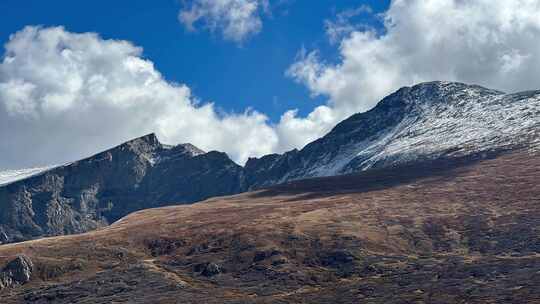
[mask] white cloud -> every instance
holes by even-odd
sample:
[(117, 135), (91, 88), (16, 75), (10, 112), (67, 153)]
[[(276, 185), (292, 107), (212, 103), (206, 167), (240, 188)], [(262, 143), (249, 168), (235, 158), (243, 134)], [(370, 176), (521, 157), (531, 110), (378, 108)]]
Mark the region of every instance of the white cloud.
[(301, 148), (308, 143), (319, 138), (322, 135), (328, 132), (329, 128), (333, 126), (336, 120), (334, 116), (335, 115), (331, 108), (323, 105), (316, 108), (306, 117), (302, 118), (297, 116), (297, 110), (289, 110), (283, 114), (278, 125), (275, 127), (279, 138), (278, 152), (282, 152), (290, 150), (294, 148)]
[(269, 6), (268, 0), (191, 0), (185, 8), (181, 10), (178, 17), (181, 23), (190, 31), (194, 31), (199, 24), (212, 32), (220, 32), (226, 40), (240, 42), (260, 32), (262, 28), (262, 24), (261, 15), (267, 11)]
[(350, 20), (362, 14), (371, 14), (374, 12), (370, 6), (364, 4), (356, 8), (350, 9), (345, 10), (337, 14), (334, 20), (328, 19), (324, 21), (325, 30), (329, 40), (333, 44), (339, 41), (351, 33), (355, 31), (370, 28), (363, 24), (355, 23)]
[[(307, 86), (313, 95), (328, 96), (328, 104), (315, 108), (307, 117), (302, 117), (294, 110), (287, 111), (275, 125), (268, 122), (266, 115), (252, 111), (219, 115), (211, 103), (202, 103), (195, 98), (187, 86), (166, 81), (154, 67), (152, 62), (142, 56), (142, 49), (126, 41), (103, 39), (92, 33), (77, 34), (68, 32), (61, 27), (51, 28), (28, 27), (12, 36), (6, 46), (6, 52), (0, 67), (0, 168), (15, 168), (48, 164), (74, 160), (149, 132), (156, 132), (163, 141), (169, 143), (190, 142), (206, 150), (216, 149), (227, 152), (235, 160), (241, 163), (248, 157), (300, 147), (323, 135), (341, 120), (354, 113), (370, 109), (383, 97), (402, 86), (433, 80), (456, 80), (508, 91), (539, 89), (540, 52), (540, 0), (497, 1), (479, 0), (395, 0), (383, 17), (385, 28), (377, 32), (353, 25), (354, 29), (340, 36), (338, 64), (323, 61), (316, 51), (302, 54), (289, 70), (288, 75)], [(214, 31), (225, 19), (203, 22)], [(214, 3), (195, 1), (188, 12), (198, 12), (197, 3)], [(193, 13), (193, 26), (203, 15)], [(265, 1), (257, 1), (257, 10), (263, 9)], [(239, 41), (247, 36), (233, 36), (229, 39)], [(239, 5), (254, 1), (238, 1)], [(224, 0), (216, 0), (215, 3), (228, 3)]]
[(5, 56), (0, 67), (0, 168), (16, 168), (63, 162), (90, 155), (101, 149), (109, 148), (126, 140), (155, 131), (162, 141), (170, 143), (190, 142), (206, 150), (214, 149), (228, 152), (233, 159), (241, 163), (249, 156), (266, 154), (275, 150), (279, 142), (275, 130), (267, 124), (267, 117), (252, 110), (237, 114), (218, 115), (211, 103), (202, 104), (193, 97), (189, 88), (184, 85), (167, 82), (154, 67), (152, 62), (142, 57), (142, 49), (126, 41), (114, 40), (105, 40), (92, 33), (76, 34), (59, 27), (49, 28), (27, 27), (12, 36), (6, 46)]
[(317, 51), (301, 54), (301, 58), (290, 67), (287, 74), (308, 87), (313, 95), (329, 96), (328, 105), (336, 122), (354, 113), (369, 110), (383, 97), (400, 87), (431, 80), (451, 80), (478, 84), (506, 91), (516, 91), (540, 88), (540, 83), (537, 76), (540, 71), (540, 0), (495, 1), (487, 0), (432, 0), (394, 0), (386, 13), (382, 15), (385, 29), (378, 32), (347, 23), (348, 12), (330, 26), (326, 24), (330, 39), (342, 38), (339, 45), (340, 59), (339, 64), (329, 64), (320, 58)]

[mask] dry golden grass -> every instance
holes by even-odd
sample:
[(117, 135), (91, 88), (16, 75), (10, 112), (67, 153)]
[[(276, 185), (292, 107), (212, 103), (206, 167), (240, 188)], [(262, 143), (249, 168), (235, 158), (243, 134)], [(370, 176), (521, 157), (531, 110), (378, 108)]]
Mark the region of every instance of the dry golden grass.
[[(135, 303), (359, 303), (479, 303), (540, 302), (540, 197), (540, 156), (520, 150), (490, 159), (432, 163), (364, 173), (356, 175), (301, 181), (254, 192), (212, 199), (189, 206), (177, 206), (139, 211), (106, 228), (80, 235), (49, 238), (0, 246), (0, 266), (22, 252), (35, 260), (38, 275), (29, 284), (13, 289), (1, 291), (2, 303), (30, 302), (41, 303), (103, 303), (129, 301)], [(203, 272), (208, 263), (215, 263), (222, 270), (220, 274), (206, 277)]]

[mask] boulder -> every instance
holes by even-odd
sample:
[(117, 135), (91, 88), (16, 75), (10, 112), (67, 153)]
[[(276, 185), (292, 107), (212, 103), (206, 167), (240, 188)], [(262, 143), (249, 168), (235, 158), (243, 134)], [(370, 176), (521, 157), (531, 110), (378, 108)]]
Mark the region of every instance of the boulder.
[(200, 274), (206, 277), (211, 277), (219, 274), (222, 273), (222, 268), (218, 264), (212, 263), (202, 263), (204, 264), (200, 264), (196, 265), (195, 270), (196, 272), (200, 272)]
[(18, 285), (22, 285), (30, 281), (33, 273), (34, 267), (33, 263), (30, 258), (24, 255), (18, 255), (15, 259), (11, 261), (4, 267), (0, 273), (0, 289), (13, 287)]

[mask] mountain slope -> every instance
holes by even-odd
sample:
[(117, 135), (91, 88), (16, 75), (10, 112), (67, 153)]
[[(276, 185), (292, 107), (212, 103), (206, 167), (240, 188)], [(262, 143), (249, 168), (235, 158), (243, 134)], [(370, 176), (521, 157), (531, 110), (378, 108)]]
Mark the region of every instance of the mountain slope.
[(536, 303), (540, 297), (540, 217), (539, 201), (540, 153), (521, 149), (479, 157), (465, 157), (410, 164), (393, 168), (368, 170), (359, 174), (297, 181), (258, 191), (229, 197), (216, 198), (196, 204), (139, 211), (110, 226), (86, 234), (51, 238), (0, 246), (0, 267), (22, 260), (34, 265), (28, 283), (0, 290), (1, 303), (108, 303), (115, 302), (146, 303), (484, 303)]
[(189, 144), (170, 146), (161, 144), (153, 134), (132, 141), (84, 160), (45, 171), (33, 176), (0, 187), (0, 242), (12, 242), (43, 236), (85, 232), (111, 223), (133, 211), (166, 205), (191, 203), (214, 196), (233, 194), (303, 178), (337, 175), (377, 168), (387, 168), (402, 164), (423, 162), (440, 159), (450, 159), (471, 155), (489, 155), (521, 148), (540, 150), (540, 91), (506, 94), (477, 86), (444, 82), (431, 82), (403, 88), (382, 100), (375, 108), (365, 113), (356, 114), (337, 125), (330, 133), (299, 150), (294, 150), (281, 155), (275, 154), (249, 160), (243, 168), (232, 162), (226, 154), (214, 151), (206, 153)]
[(257, 159), (250, 159), (246, 165), (247, 175), (253, 186), (268, 185), (308, 177), (329, 176), (355, 172), (372, 168), (387, 167), (403, 163), (448, 157), (455, 157), (484, 152), (508, 149), (524, 146), (540, 147), (540, 91), (506, 94), (485, 88), (458, 83), (440, 82), (431, 82), (403, 88), (382, 100), (375, 108), (365, 113), (356, 114), (337, 125), (330, 133), (299, 151), (294, 150), (283, 155), (272, 155)]
[(47, 235), (55, 235), (85, 232), (108, 224), (133, 211), (160, 206), (173, 202), (178, 203), (188, 203), (219, 195), (241, 192), (242, 168), (229, 159), (224, 153), (215, 152), (205, 153), (191, 145), (166, 146), (159, 143), (155, 135), (151, 134), (134, 140), (84, 160), (48, 170), (24, 180), (11, 183), (0, 188), (0, 242), (8, 242), (22, 240)]

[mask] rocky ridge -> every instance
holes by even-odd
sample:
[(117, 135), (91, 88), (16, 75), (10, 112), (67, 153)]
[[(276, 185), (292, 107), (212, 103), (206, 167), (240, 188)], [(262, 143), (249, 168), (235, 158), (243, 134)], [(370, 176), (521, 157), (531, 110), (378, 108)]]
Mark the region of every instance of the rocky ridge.
[(161, 144), (153, 133), (83, 160), (44, 171), (33, 172), (34, 176), (0, 186), (0, 242), (7, 243), (43, 236), (79, 233), (107, 225), (136, 210), (175, 204), (191, 203), (211, 197), (237, 193), (299, 179), (346, 174), (371, 169), (392, 167), (403, 164), (476, 155), (481, 156), (519, 148), (540, 149), (540, 91), (509, 94), (476, 86), (447, 82), (431, 82), (403, 88), (385, 98), (372, 110), (354, 115), (340, 123), (327, 135), (309, 144), (302, 149), (250, 159), (244, 167), (237, 165), (224, 153), (213, 151), (207, 153), (189, 144), (170, 146)]
[(42, 172), (23, 180), (10, 183), (0, 188), (0, 242), (5, 243), (49, 235), (57, 235), (79, 233), (105, 226), (134, 211), (174, 203), (190, 203), (214, 196), (240, 192), (245, 188), (242, 184), (243, 170), (223, 153), (217, 152), (205, 153), (191, 145), (166, 146), (160, 143), (154, 134), (150, 134), (96, 155), (89, 158)]
[(281, 155), (272, 155), (249, 160), (246, 165), (248, 179), (256, 186), (270, 185), (303, 178), (339, 175), (375, 168), (388, 167), (411, 162), (457, 157), (485, 152), (509, 149), (524, 146), (536, 149), (540, 146), (540, 91), (536, 91), (508, 94), (478, 86), (449, 82), (431, 82), (403, 88), (385, 98), (374, 108), (368, 112), (356, 114), (340, 123), (327, 135), (309, 144), (300, 151), (294, 150)]

